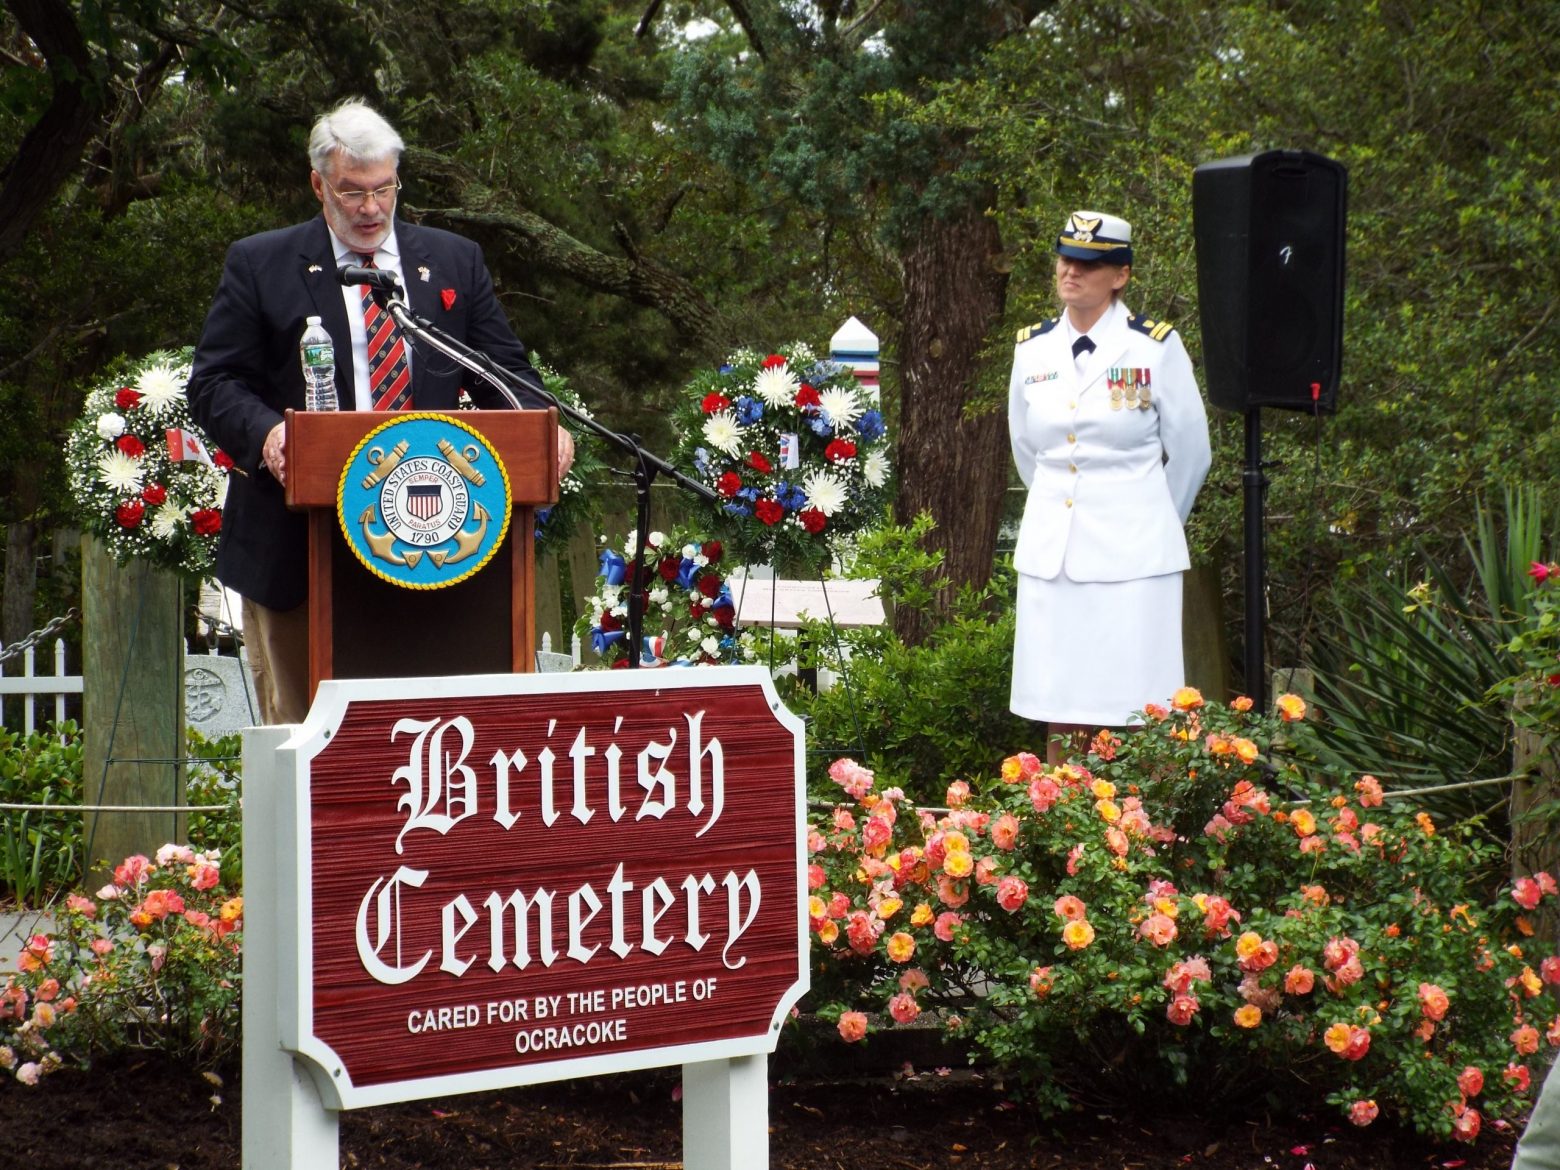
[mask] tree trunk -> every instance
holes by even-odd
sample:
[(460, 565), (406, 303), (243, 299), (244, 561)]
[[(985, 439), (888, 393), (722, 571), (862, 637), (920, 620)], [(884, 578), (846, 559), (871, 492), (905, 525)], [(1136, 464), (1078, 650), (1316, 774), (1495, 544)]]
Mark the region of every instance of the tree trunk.
[[(1555, 749), (1545, 745), (1543, 736), (1525, 727), (1518, 720), (1514, 731), (1513, 773), (1522, 777), (1513, 783), (1511, 799), (1511, 860), (1513, 877), (1529, 876), (1541, 872), (1556, 873), (1560, 868), (1560, 840), (1555, 833), (1555, 801), (1560, 792), (1560, 760)], [(1560, 919), (1551, 903), (1545, 902), (1527, 916), (1533, 923), (1541, 954), (1552, 953), (1560, 933)], [(1519, 708), (1530, 701), (1529, 695), (1519, 693), (1514, 702)]]
[(103, 123), (101, 88), (92, 81), (95, 68), (89, 48), (76, 23), (71, 5), (61, 0), (6, 0), (6, 5), (23, 31), (45, 55), (53, 88), (50, 104), (27, 132), (0, 184), (0, 264), (9, 259), (20, 247), (31, 226), (59, 188), (80, 167), (82, 152)]
[(1225, 638), (1224, 612), (1219, 569), (1215, 565), (1194, 565), (1185, 576), (1183, 587), (1183, 646), (1186, 681), (1211, 701), (1226, 702), (1232, 697), (1230, 660)]
[(36, 592), (36, 563), (35, 546), (38, 525), (31, 521), (17, 521), (6, 525), (6, 553), (3, 588), (3, 598), (0, 602), (0, 645), (8, 645), (24, 638), (34, 630), (34, 604)]
[[(943, 553), (948, 584), (938, 599), (947, 606), (961, 586), (984, 584), (991, 572), (1009, 463), (1004, 412), (989, 409), (967, 418), (966, 407), (976, 393), (981, 354), (988, 331), (1003, 313), (1008, 276), (993, 263), (1001, 248), (995, 223), (977, 206), (950, 220), (928, 218), (904, 254), (904, 308), (901, 336), (902, 392), (898, 427), (896, 520), (906, 524), (923, 511), (931, 515), (937, 527), (928, 540)], [(901, 607), (895, 613), (895, 629), (908, 643), (918, 643), (935, 623), (932, 616)]]

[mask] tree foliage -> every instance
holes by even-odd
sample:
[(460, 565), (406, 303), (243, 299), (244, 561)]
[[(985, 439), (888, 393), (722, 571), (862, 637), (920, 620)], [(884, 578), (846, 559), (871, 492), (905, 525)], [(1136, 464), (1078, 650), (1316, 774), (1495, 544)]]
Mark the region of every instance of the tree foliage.
[[(1560, 350), (1554, 315), (1558, 281), (1544, 259), (1559, 246), (1552, 165), (1557, 148), (1556, 9), (1545, 3), (1278, 2), (1224, 4), (1115, 2), (1061, 4), (992, 54), (984, 76), (944, 87), (918, 117), (971, 129), (984, 164), (1001, 177), (1000, 217), (1013, 260), (1016, 325), (1049, 311), (1050, 241), (1070, 207), (1117, 209), (1135, 223), (1141, 261), (1128, 297), (1132, 306), (1175, 321), (1198, 353), (1189, 178), (1200, 162), (1270, 149), (1303, 147), (1340, 160), (1350, 170), (1345, 359), (1337, 416), (1320, 425), (1302, 416), (1266, 412), (1273, 625), (1285, 650), (1303, 652), (1311, 605), (1330, 580), (1375, 560), (1396, 558), (1414, 541), (1456, 562), (1477, 490), (1496, 484), (1549, 484), (1560, 431), (1549, 386)], [(1237, 561), (1225, 533), (1237, 530), (1242, 462), (1239, 416), (1216, 417), (1216, 462), (1193, 525), (1202, 556)], [(1034, 68), (1039, 45), (1068, 48)]]
[[(1140, 250), (1129, 304), (1175, 322), (1198, 353), (1189, 178), (1198, 162), (1274, 147), (1309, 147), (1350, 168), (1345, 370), (1335, 419), (1266, 413), (1274, 662), (1304, 647), (1309, 613), (1330, 582), (1418, 542), (1456, 562), (1475, 487), (1549, 481), (1559, 437), (1548, 383), (1560, 351), (1554, 269), (1558, 10), (1546, 2), (1261, 0), (1209, 6), (1204, 0), (976, 0), (957, 4), (896, 0), (442, 0), (397, 10), (339, 0), (265, 0), (236, 8), (203, 0), (6, 0), (0, 27), (0, 398), (0, 517), (30, 563), (32, 536), (59, 521), (58, 438), (91, 375), (110, 358), (193, 341), (228, 240), (314, 213), (303, 149), (311, 118), (339, 98), (359, 93), (382, 108), (409, 140), (402, 213), (481, 240), (516, 330), (575, 385), (597, 414), (667, 447), (666, 398), (732, 345), (804, 338), (820, 345), (848, 312), (863, 317), (884, 339), (886, 408), (899, 438), (900, 518), (930, 510), (953, 590), (986, 579), (1009, 472), (1000, 404), (1013, 328), (1053, 312), (1050, 242), (1069, 209), (1098, 205), (1134, 222)], [(1237, 419), (1217, 417), (1215, 467), (1193, 525), (1199, 558), (1236, 567), (1241, 455)]]

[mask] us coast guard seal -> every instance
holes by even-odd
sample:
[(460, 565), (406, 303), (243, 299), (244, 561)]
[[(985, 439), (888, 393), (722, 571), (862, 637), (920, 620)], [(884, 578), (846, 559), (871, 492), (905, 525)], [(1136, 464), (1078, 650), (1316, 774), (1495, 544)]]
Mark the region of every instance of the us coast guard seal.
[(348, 545), (361, 563), (373, 574), (408, 589), (437, 589), (463, 581), (487, 563), (502, 542), (511, 518), (511, 490), (507, 471), (487, 439), (452, 416), (427, 413), (399, 413), (366, 435), (344, 467), (338, 486), (338, 520)]

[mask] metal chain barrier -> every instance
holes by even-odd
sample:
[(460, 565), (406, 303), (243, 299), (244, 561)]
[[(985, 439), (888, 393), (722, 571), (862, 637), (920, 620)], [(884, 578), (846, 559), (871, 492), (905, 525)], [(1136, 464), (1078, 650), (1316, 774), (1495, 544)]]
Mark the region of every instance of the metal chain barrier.
[(31, 650), (40, 642), (57, 633), (65, 626), (80, 616), (79, 610), (72, 606), (65, 614), (54, 618), (42, 628), (11, 644), (0, 649), (0, 664)]
[(200, 610), (195, 610), (195, 619), (198, 623), (206, 628), (214, 638), (231, 638), (240, 645), (243, 641), (243, 631), (239, 628), (220, 618), (208, 614)]

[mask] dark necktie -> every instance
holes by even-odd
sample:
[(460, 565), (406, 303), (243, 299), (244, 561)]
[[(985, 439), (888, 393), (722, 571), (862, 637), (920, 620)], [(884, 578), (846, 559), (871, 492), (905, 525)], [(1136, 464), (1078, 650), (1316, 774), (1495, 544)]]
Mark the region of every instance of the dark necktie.
[[(409, 365), (401, 332), (392, 317), (375, 302), (370, 285), (360, 285), (360, 293), (363, 306), (370, 380), (370, 400), (375, 410), (392, 411), (405, 409), (410, 406), (411, 393)], [(363, 267), (375, 267), (373, 255), (363, 256)]]
[(1086, 335), (1077, 338), (1074, 342), (1072, 348), (1073, 355), (1076, 359), (1084, 354), (1093, 352), (1096, 347), (1094, 342)]

